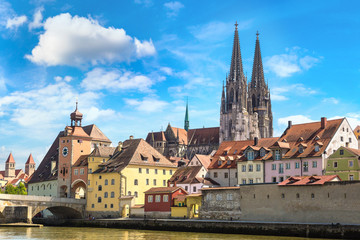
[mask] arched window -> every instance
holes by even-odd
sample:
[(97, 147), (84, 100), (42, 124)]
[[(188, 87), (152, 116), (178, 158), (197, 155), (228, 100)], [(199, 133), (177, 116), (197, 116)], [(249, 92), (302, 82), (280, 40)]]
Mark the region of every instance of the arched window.
[(108, 181), (109, 180), (105, 179), (105, 185), (108, 185)]
[(102, 191), (102, 185), (99, 185), (98, 187), (98, 191)]
[(136, 191), (135, 190), (134, 194), (137, 199), (138, 196), (138, 192)]
[(128, 196), (131, 196), (131, 191), (128, 191)]
[(102, 202), (102, 198), (100, 197), (98, 197), (98, 203), (101, 203)]
[(108, 198), (108, 192), (105, 192), (104, 194), (104, 198)]
[(134, 185), (138, 185), (138, 180), (136, 178), (134, 181)]

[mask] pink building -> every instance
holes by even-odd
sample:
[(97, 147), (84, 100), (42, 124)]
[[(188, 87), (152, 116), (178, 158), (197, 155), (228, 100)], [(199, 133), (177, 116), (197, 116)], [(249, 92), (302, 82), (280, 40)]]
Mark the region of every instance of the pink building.
[(288, 127), (281, 136), (270, 148), (272, 152), (271, 156), (265, 161), (265, 182), (281, 182), (292, 176), (304, 176), (323, 175), (325, 172), (325, 167), (327, 163), (327, 157), (335, 151), (341, 146), (352, 147), (357, 148), (357, 140), (346, 118), (331, 120), (322, 117), (320, 122), (316, 122), (293, 125), (290, 120)]

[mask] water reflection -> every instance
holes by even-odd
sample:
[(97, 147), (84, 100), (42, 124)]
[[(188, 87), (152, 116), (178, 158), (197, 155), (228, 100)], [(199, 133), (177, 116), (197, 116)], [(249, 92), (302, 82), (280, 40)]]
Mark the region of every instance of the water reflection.
[(113, 240), (111, 239), (122, 240), (161, 240), (165, 239), (176, 240), (192, 239), (197, 240), (216, 240), (220, 239), (233, 240), (283, 240), (287, 239), (292, 240), (302, 240), (306, 238), (277, 237), (265, 236), (239, 235), (237, 234), (223, 234), (201, 233), (177, 232), (154, 231), (138, 230), (106, 229), (108, 228), (76, 228), (54, 227), (30, 228), (0, 227), (0, 239), (15, 240), (21, 239), (40, 240), (61, 240), (65, 239), (70, 240), (79, 240), (102, 239)]

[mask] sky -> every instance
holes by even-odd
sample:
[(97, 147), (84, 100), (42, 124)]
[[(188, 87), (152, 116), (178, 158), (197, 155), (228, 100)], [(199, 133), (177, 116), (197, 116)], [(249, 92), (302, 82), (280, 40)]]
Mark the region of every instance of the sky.
[(360, 18), (358, 12), (360, 1), (290, 1), (230, 1), (140, 0), (108, 1), (0, 0), (0, 169), (4, 169), (4, 163), (11, 151), (19, 168), (23, 168), (30, 152), (38, 165), (58, 133), (70, 124), (70, 114), (75, 108), (75, 103), (78, 98), (80, 112), (84, 114), (83, 125), (95, 124), (116, 144), (127, 139), (132, 135), (137, 138), (145, 138), (148, 132), (165, 130), (169, 122), (176, 127), (184, 127), (186, 99), (189, 103), (190, 128), (212, 127), (219, 126), (220, 103), (222, 84), (230, 68), (231, 55), (235, 22), (238, 22), (240, 45), (245, 74), (250, 82), (257, 30), (259, 35), (266, 82), (267, 80), (270, 88), (274, 120), (274, 135), (279, 137), (287, 125), (288, 120), (298, 123), (319, 121), (321, 117), (334, 118), (347, 117), (353, 128), (360, 123), (360, 105), (357, 99), (360, 87)]

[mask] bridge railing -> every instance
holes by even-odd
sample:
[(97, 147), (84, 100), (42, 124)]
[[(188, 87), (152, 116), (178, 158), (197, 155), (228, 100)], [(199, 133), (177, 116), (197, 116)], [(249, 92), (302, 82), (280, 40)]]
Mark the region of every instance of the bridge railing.
[(11, 201), (11, 200), (16, 201), (33, 201), (50, 202), (55, 203), (53, 202), (60, 203), (81, 204), (85, 205), (86, 203), (86, 199), (63, 198), (50, 197), (44, 196), (25, 195), (5, 194), (0, 194), (0, 200), (4, 200)]

